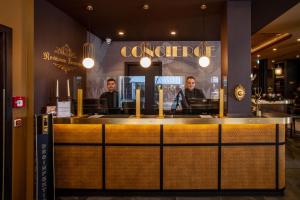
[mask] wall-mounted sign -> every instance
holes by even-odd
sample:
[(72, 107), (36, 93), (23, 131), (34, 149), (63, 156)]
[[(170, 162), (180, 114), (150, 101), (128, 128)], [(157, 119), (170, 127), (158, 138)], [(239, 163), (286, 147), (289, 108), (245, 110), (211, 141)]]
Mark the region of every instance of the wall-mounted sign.
[(63, 45), (65, 46), (60, 47), (56, 47), (52, 54), (48, 51), (44, 51), (42, 55), (42, 59), (46, 61), (51, 61), (55, 67), (64, 71), (67, 72), (71, 71), (77, 68), (78, 67), (82, 67), (82, 63), (80, 62), (78, 62), (76, 54), (72, 51), (68, 44)]
[(246, 91), (245, 87), (240, 84), (236, 86), (234, 92), (235, 96), (238, 101), (242, 101), (246, 94)]
[(36, 155), (35, 159), (36, 167), (36, 200), (50, 200), (55, 199), (55, 190), (54, 173), (53, 162), (54, 164), (53, 145), (53, 126), (52, 121), (53, 123), (52, 115), (40, 115), (35, 118), (35, 124), (36, 138), (35, 142), (36, 148)]
[[(194, 46), (196, 47), (188, 46), (153, 46), (149, 48), (144, 48), (141, 46), (132, 46), (134, 47), (123, 46), (121, 49), (121, 53), (122, 57), (134, 57), (138, 58), (142, 57), (142, 55), (146, 54), (147, 56), (154, 57), (200, 57), (202, 54), (202, 47), (200, 46)], [(206, 46), (204, 51), (205, 51), (207, 56), (210, 57), (216, 57), (217, 51), (216, 47), (214, 46)]]
[(12, 102), (13, 108), (25, 108), (25, 97), (23, 96), (14, 96), (13, 98), (12, 96), (13, 104)]

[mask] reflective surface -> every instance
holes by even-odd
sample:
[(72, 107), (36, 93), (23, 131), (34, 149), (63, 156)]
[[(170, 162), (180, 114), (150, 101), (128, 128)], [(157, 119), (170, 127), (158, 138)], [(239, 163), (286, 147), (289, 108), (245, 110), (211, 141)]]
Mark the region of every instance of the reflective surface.
[(189, 116), (167, 115), (163, 118), (159, 118), (155, 115), (142, 115), (141, 118), (137, 118), (133, 115), (115, 115), (101, 116), (100, 114), (99, 118), (88, 118), (88, 116), (77, 118), (79, 117), (67, 118), (55, 118), (54, 121), (55, 124), (68, 124), (72, 123), (77, 124), (291, 124), (291, 117), (255, 117), (233, 118), (226, 117), (222, 118), (218, 118), (213, 116), (203, 116), (195, 115)]

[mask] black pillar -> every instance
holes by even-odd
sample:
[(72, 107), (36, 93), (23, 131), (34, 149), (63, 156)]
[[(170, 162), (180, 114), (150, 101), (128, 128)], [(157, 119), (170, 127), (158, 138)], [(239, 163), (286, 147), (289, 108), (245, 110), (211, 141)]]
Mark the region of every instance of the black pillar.
[(259, 61), (258, 80), (258, 83), (259, 81), (258, 87), (262, 89), (262, 93), (267, 93), (268, 81), (268, 60), (266, 59), (262, 60)]
[[(230, 0), (226, 2), (225, 12), (223, 18), (221, 37), (222, 53), (222, 80), (225, 80), (224, 77), (227, 77), (227, 116), (247, 116), (251, 115), (251, 81), (250, 77), (251, 73), (251, 1), (247, 0), (243, 1), (236, 1)], [(234, 95), (234, 88), (239, 84), (244, 86), (246, 90), (246, 94), (245, 98), (241, 101), (237, 100)]]

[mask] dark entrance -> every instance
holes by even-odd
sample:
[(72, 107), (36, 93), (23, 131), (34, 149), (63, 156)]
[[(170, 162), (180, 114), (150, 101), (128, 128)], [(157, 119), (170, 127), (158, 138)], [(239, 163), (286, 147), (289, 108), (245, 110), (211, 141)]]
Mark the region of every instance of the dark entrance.
[(11, 98), (12, 94), (11, 83), (11, 66), (12, 44), (12, 32), (10, 28), (0, 25), (0, 144), (1, 152), (0, 156), (1, 176), (1, 199), (5, 200), (8, 199), (12, 199), (12, 138), (12, 111)]
[(155, 80), (155, 76), (162, 76), (162, 63), (160, 62), (153, 62), (151, 66), (148, 68), (144, 68), (140, 66), (139, 62), (131, 62), (129, 63), (125, 63), (125, 75), (128, 76), (145, 76), (145, 113), (143, 114), (155, 114), (155, 102), (154, 98)]

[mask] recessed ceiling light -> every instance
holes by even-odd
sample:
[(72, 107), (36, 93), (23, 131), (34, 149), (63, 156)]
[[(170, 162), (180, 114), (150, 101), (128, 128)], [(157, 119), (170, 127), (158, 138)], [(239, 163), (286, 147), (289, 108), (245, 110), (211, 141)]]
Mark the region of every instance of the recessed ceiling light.
[(119, 31), (118, 34), (120, 36), (124, 36), (125, 35), (124, 31)]
[(87, 5), (86, 8), (87, 11), (93, 11), (93, 6), (91, 5)]
[(277, 48), (274, 48), (271, 50), (276, 51), (277, 51)]
[(172, 31), (169, 33), (173, 36), (175, 36), (177, 34), (176, 31)]
[(257, 54), (257, 58), (261, 57), (261, 55), (259, 54)]
[(207, 5), (206, 4), (202, 4), (200, 8), (203, 10), (207, 9)]
[(149, 10), (150, 6), (148, 4), (144, 4), (143, 7), (144, 10)]
[(272, 63), (275, 63), (275, 60), (272, 60)]
[(300, 38), (297, 38), (297, 42), (300, 42)]

